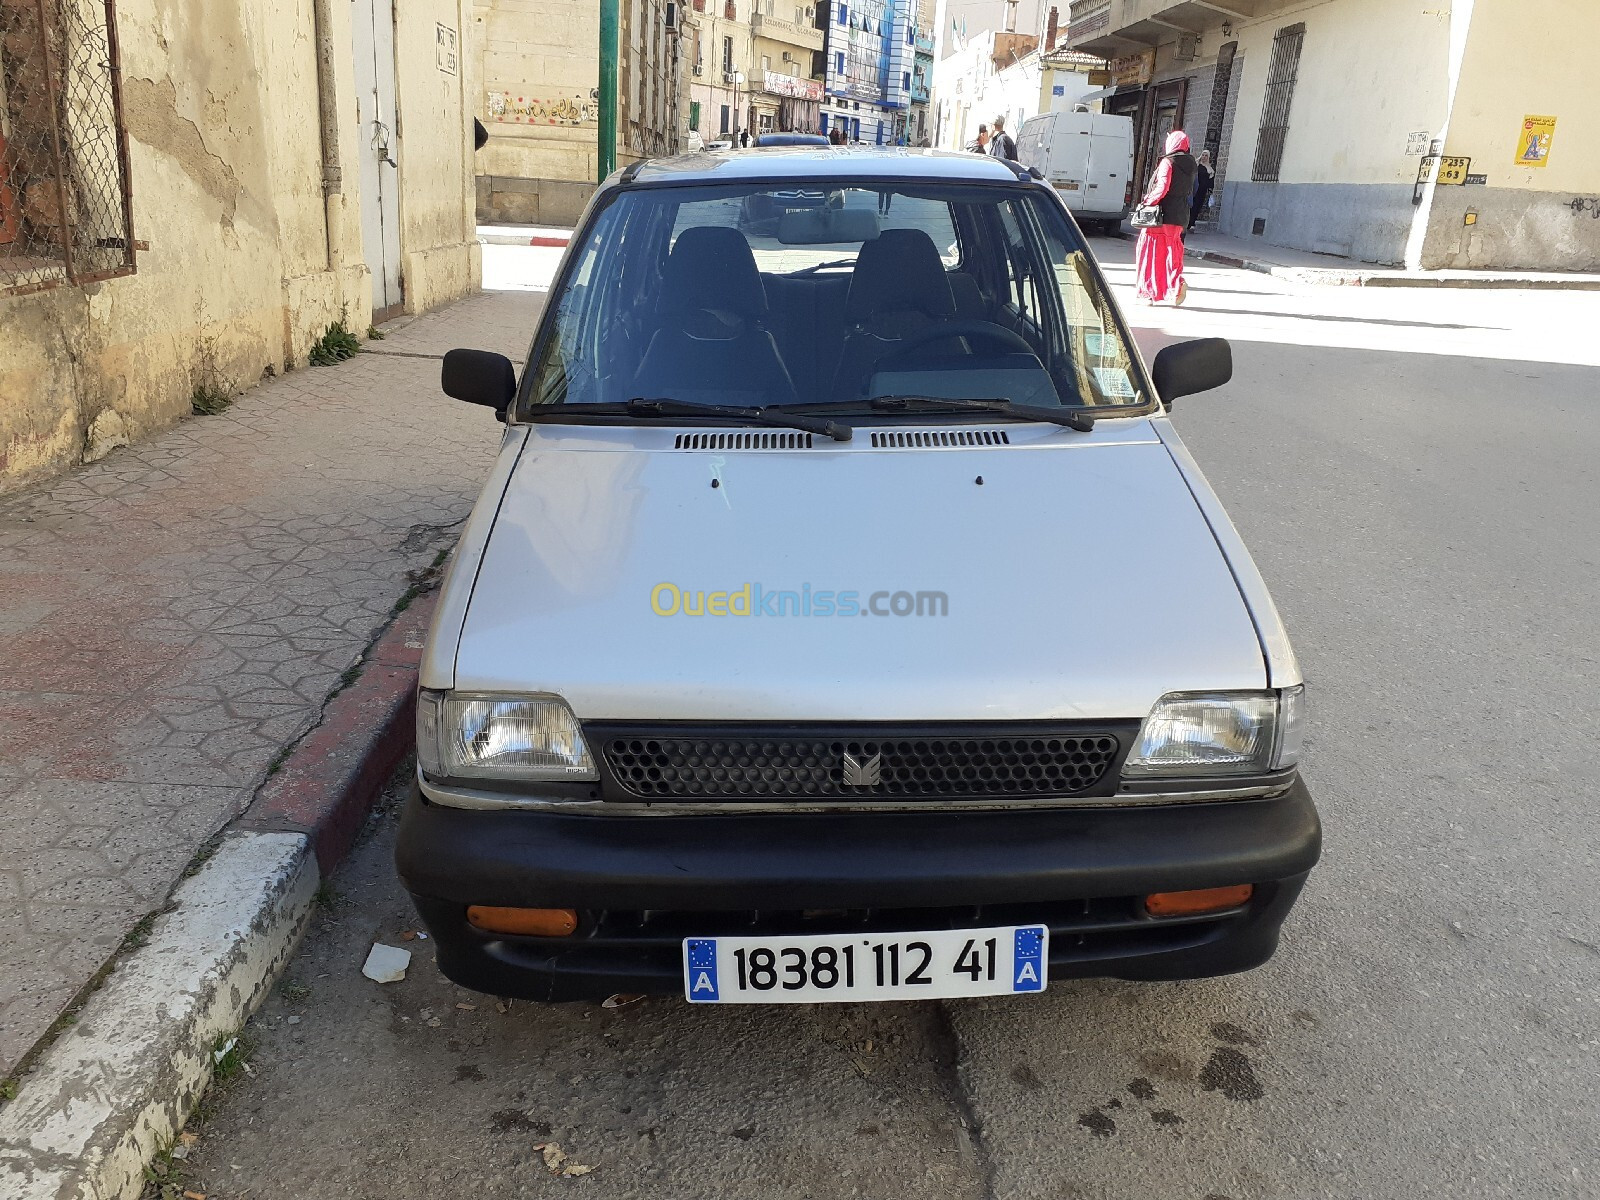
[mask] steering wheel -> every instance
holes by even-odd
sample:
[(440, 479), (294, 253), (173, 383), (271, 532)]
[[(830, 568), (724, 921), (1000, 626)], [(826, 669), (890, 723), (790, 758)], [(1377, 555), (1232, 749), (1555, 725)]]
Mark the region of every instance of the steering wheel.
[(879, 365), (891, 363), (919, 349), (928, 343), (955, 337), (966, 337), (986, 342), (1006, 350), (1035, 354), (1034, 348), (1016, 332), (996, 323), (983, 320), (968, 319), (946, 322), (930, 326), (901, 340), (896, 349), (879, 359)]

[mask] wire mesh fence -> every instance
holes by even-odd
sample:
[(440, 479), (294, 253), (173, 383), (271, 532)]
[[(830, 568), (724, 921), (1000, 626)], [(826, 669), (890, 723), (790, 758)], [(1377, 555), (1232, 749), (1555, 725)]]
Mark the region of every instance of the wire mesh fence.
[(135, 265), (127, 144), (119, 89), (114, 0), (0, 0), (0, 293), (31, 291), (67, 283), (84, 283), (133, 272)]

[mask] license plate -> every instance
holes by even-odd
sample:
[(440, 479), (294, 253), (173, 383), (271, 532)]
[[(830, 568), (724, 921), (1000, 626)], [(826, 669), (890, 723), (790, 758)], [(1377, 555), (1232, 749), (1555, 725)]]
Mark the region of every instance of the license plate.
[(951, 998), (1041, 992), (1047, 987), (1048, 929), (1043, 924), (895, 934), (685, 938), (683, 946), (686, 998), (695, 1003), (807, 1003)]

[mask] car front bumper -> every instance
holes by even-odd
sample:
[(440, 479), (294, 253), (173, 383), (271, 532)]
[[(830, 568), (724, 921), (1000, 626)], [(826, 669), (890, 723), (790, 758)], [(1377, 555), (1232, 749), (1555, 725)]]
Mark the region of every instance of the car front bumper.
[[(1280, 928), (1320, 852), (1320, 823), (1305, 784), (1276, 798), (1176, 805), (1012, 811), (645, 816), (585, 816), (525, 811), (469, 811), (429, 804), (415, 787), (403, 814), (397, 850), (398, 870), (434, 940), (443, 974), (464, 986), (492, 994), (542, 1000), (598, 999), (613, 993), (681, 992), (683, 936), (872, 932), (1046, 922), (1050, 927), (1050, 978), (1109, 977), (1136, 980), (1192, 978), (1248, 970), (1272, 956)], [(572, 908), (580, 913), (579, 930), (567, 938), (510, 937), (478, 931), (465, 918), (468, 905)], [(1253, 898), (1240, 908), (1201, 917), (1156, 919), (1143, 913), (1144, 894), (1254, 883)]]

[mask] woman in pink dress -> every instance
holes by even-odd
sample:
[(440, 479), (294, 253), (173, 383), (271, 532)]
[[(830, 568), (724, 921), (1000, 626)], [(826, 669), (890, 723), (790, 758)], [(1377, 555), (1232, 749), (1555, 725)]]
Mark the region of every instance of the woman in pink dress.
[(1148, 303), (1160, 302), (1171, 296), (1175, 304), (1183, 304), (1187, 291), (1183, 276), (1184, 247), (1182, 236), (1188, 222), (1197, 169), (1187, 134), (1178, 129), (1167, 135), (1163, 154), (1140, 204), (1161, 206), (1161, 224), (1141, 228), (1137, 245), (1137, 298)]

